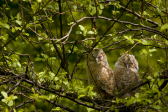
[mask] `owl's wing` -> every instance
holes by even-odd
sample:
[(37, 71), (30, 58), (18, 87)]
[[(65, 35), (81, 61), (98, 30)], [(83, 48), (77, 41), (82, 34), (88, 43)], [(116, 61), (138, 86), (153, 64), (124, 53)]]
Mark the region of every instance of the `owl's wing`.
[[(138, 73), (138, 71), (132, 73), (134, 77), (133, 76), (134, 83), (133, 81), (134, 84), (140, 82), (141, 81), (140, 77)], [(129, 92), (132, 96), (136, 95), (134, 94), (138, 92), (140, 88), (138, 88), (134, 90), (130, 92)]]
[(115, 82), (114, 75), (111, 69), (110, 69), (103, 67), (100, 74), (98, 75), (97, 76), (97, 81), (99, 88), (105, 91), (106, 93), (107, 94), (112, 96), (113, 94), (114, 96)]
[(119, 66), (115, 66), (114, 70), (114, 74), (115, 76), (117, 89), (120, 91), (125, 88), (124, 82), (122, 76), (123, 78), (123, 75), (125, 72), (124, 73), (125, 69), (125, 68)]

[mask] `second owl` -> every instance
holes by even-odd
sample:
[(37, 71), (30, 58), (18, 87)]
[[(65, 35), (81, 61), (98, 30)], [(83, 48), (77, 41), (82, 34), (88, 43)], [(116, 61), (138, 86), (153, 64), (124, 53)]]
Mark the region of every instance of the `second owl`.
[[(141, 81), (140, 76), (139, 78), (138, 68), (139, 70), (138, 65), (138, 63), (134, 56), (129, 54), (125, 54), (121, 56), (115, 64), (114, 70), (114, 74), (116, 79), (116, 85), (119, 92), (124, 89), (130, 85), (138, 82)], [(127, 97), (134, 96), (136, 92), (138, 92), (137, 88), (136, 90), (130, 92), (124, 95), (123, 97)]]

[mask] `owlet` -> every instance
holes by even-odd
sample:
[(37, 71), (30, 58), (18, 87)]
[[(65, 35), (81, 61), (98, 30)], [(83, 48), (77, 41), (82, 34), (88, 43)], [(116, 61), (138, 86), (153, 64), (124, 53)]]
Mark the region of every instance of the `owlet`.
[[(114, 70), (114, 74), (116, 79), (116, 85), (119, 91), (120, 91), (124, 89), (130, 85), (138, 82), (141, 81), (138, 71), (139, 67), (138, 69), (138, 63), (134, 56), (129, 54), (125, 54), (121, 56), (115, 64)], [(138, 89), (135, 90), (130, 92), (124, 95), (123, 97), (127, 97), (134, 96), (137, 91), (138, 93)]]
[(108, 99), (109, 99), (114, 95), (115, 89), (115, 78), (113, 72), (109, 66), (106, 55), (103, 51), (103, 50), (96, 48), (95, 48), (88, 54), (87, 61), (87, 65), (86, 70), (88, 79), (88, 83), (91, 85), (94, 85), (94, 91), (97, 92), (97, 98)]

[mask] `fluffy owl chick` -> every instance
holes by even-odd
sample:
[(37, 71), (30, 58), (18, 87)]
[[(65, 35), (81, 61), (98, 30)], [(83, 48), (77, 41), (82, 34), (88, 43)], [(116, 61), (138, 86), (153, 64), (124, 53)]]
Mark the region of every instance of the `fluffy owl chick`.
[(97, 98), (109, 99), (114, 95), (115, 87), (115, 78), (113, 72), (109, 66), (108, 61), (107, 63), (107, 58), (104, 52), (103, 51), (103, 50), (96, 48), (94, 48), (90, 53), (89, 55), (88, 53), (87, 61), (87, 65), (86, 69), (88, 80), (89, 85), (94, 85), (94, 91), (98, 93)]
[[(141, 81), (140, 76), (139, 78), (138, 68), (139, 70), (138, 65), (138, 63), (134, 56), (129, 54), (125, 54), (121, 56), (115, 64), (114, 70), (114, 74), (116, 79), (116, 85), (119, 91), (123, 90), (124, 89), (130, 85), (138, 82)], [(124, 95), (123, 97), (127, 97), (134, 96), (137, 91), (138, 93), (138, 89), (135, 90), (130, 92)]]

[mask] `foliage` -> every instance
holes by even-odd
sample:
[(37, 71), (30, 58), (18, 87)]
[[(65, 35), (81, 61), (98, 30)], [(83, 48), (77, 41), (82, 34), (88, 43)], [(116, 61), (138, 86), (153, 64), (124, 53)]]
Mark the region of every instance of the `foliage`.
[(145, 111), (149, 112), (154, 111), (166, 111), (168, 98), (167, 82), (168, 74), (168, 36), (167, 9), (168, 3), (164, 0), (131, 0), (127, 1), (123, 0), (118, 1), (116, 0), (1, 0), (0, 11), (1, 15), (0, 22), (0, 89), (1, 92), (0, 97), (0, 110), (5, 112), (10, 111), (18, 112), (27, 111), (93, 111), (97, 110), (99, 111), (105, 108), (102, 103), (99, 105), (94, 99), (97, 93), (93, 92), (93, 85), (87, 86), (87, 78), (85, 74), (86, 64), (85, 60), (88, 54), (93, 48), (97, 47), (103, 49), (106, 53), (111, 67), (112, 69), (120, 54), (127, 53), (134, 54), (138, 61), (140, 69), (139, 73), (143, 81), (130, 89), (131, 90), (140, 87), (140, 92), (135, 94), (135, 97), (125, 98), (120, 98), (124, 93), (128, 92), (127, 89), (121, 93), (117, 91), (111, 102), (111, 106), (107, 107), (111, 111), (127, 110), (134, 108), (132, 111)]

